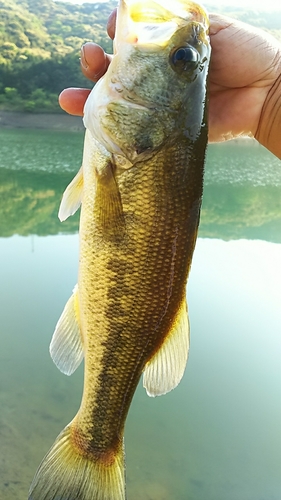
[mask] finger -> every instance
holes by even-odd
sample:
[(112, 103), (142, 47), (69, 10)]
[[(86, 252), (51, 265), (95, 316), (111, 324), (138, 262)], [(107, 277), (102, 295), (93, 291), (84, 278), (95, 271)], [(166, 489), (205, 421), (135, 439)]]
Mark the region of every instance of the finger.
[(87, 89), (73, 88), (69, 88), (64, 90), (63, 90), (59, 96), (59, 103), (61, 107), (65, 111), (70, 114), (79, 116), (83, 116), (83, 111), (85, 102), (91, 90)]
[(111, 61), (111, 56), (105, 53), (103, 49), (98, 45), (92, 42), (88, 42), (82, 46), (81, 51), (81, 57), (80, 61), (81, 65), (81, 69), (84, 75), (89, 79), (95, 82), (105, 73)]
[(115, 34), (116, 22), (117, 9), (114, 9), (110, 15), (108, 19), (107, 26), (107, 32), (111, 39), (114, 39)]
[(210, 13), (209, 18), (210, 23), (210, 27), (209, 32), (211, 37), (217, 34), (222, 30), (227, 28), (233, 24), (234, 20), (228, 17), (223, 15)]

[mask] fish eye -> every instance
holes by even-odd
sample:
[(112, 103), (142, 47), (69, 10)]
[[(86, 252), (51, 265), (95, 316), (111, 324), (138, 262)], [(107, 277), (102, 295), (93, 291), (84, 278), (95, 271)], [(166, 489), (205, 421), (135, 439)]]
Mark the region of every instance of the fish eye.
[(187, 69), (189, 65), (188, 63), (197, 63), (198, 61), (198, 52), (194, 49), (192, 47), (188, 46), (189, 47), (180, 47), (175, 50), (172, 54), (171, 57), (171, 61), (173, 65), (178, 66), (187, 66), (183, 69)]

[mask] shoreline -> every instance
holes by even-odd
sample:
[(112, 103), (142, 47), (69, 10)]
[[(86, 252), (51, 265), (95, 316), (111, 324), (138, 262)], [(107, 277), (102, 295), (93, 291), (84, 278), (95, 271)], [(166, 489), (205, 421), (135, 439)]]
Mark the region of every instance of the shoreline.
[[(70, 115), (66, 113), (30, 113), (22, 112), (4, 111), (0, 110), (0, 129), (31, 129), (52, 130), (72, 132), (85, 132), (85, 128), (83, 122), (82, 117), (78, 116)], [(219, 144), (240, 143), (253, 145), (254, 144), (259, 145), (257, 141), (253, 138), (245, 136), (241, 136), (221, 143)]]
[(85, 130), (82, 119), (82, 117), (59, 113), (31, 113), (3, 111), (0, 110), (0, 128), (7, 129), (15, 128), (46, 129), (50, 130), (71, 131), (76, 132)]

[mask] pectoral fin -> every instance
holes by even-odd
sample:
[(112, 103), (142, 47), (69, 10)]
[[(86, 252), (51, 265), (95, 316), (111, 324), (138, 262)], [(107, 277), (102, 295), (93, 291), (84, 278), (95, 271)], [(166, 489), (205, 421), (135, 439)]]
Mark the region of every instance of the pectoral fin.
[(58, 216), (61, 222), (65, 220), (72, 215), (77, 211), (81, 204), (82, 195), (83, 187), (83, 172), (82, 167), (80, 169), (69, 185), (67, 187), (64, 192), (60, 206)]
[(82, 339), (79, 323), (78, 286), (76, 286), (73, 291), (72, 295), (66, 304), (65, 307), (57, 324), (50, 345), (50, 353), (54, 362), (61, 372), (67, 375), (71, 375), (78, 367), (82, 360), (84, 355)]
[(184, 298), (171, 331), (160, 348), (151, 360), (146, 364), (143, 379), (143, 385), (146, 389), (148, 395), (153, 397), (165, 394), (175, 388), (179, 383), (183, 375), (185, 369), (188, 356), (189, 344), (189, 323), (188, 319), (186, 299)]
[(122, 203), (117, 183), (114, 176), (113, 168), (113, 164), (107, 159), (105, 164), (101, 167), (97, 168), (96, 173), (96, 188), (94, 210), (94, 216), (95, 222), (103, 237), (112, 241), (120, 240), (124, 236), (125, 228), (125, 221), (123, 211)]

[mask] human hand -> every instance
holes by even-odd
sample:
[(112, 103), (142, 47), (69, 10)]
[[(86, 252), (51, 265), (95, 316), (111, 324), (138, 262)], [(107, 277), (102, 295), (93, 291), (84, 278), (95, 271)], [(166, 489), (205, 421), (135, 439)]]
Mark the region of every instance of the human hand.
[(214, 13), (210, 18), (210, 34), (212, 50), (209, 84), (209, 138), (210, 142), (218, 142), (245, 135), (254, 137), (277, 156), (281, 157), (281, 142), (280, 138), (281, 122), (281, 85), (280, 81), (281, 69), (281, 44), (270, 35), (246, 24)]
[[(209, 142), (219, 142), (245, 135), (256, 137), (258, 141), (281, 158), (281, 142), (280, 137), (281, 119), (281, 45), (270, 35), (241, 22), (213, 13), (210, 17), (210, 35), (212, 50), (209, 78)], [(98, 45), (92, 43), (84, 44), (81, 60), (83, 74), (95, 82), (106, 72), (111, 59)], [(60, 103), (63, 109), (72, 114), (82, 115), (85, 101), (90, 91), (85, 89), (65, 89), (60, 96)], [(113, 39), (115, 30), (116, 10), (111, 15), (108, 22), (108, 34)]]

